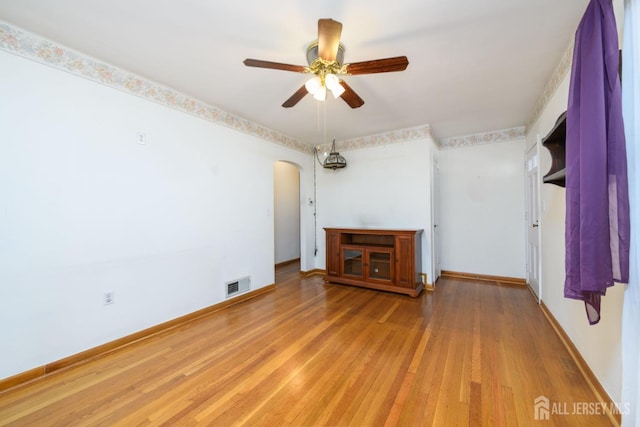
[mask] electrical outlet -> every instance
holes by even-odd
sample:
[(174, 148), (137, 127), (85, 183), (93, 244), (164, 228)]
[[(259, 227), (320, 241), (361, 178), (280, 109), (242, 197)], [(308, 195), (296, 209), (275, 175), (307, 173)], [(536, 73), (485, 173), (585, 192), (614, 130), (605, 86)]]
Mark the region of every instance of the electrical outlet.
[(136, 136), (137, 143), (143, 145), (147, 144), (146, 143), (146, 134), (143, 132), (138, 132)]
[(114, 291), (108, 291), (103, 294), (103, 303), (105, 306), (108, 305), (114, 304), (115, 300), (115, 296)]

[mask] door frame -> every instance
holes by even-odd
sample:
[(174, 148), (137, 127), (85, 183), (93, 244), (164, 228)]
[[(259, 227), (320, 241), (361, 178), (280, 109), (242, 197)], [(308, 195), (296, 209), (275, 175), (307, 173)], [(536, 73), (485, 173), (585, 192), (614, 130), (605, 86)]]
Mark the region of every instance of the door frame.
[[(536, 135), (536, 143), (525, 154), (524, 164), (525, 166), (525, 231), (526, 277), (527, 283), (530, 287), (530, 274), (533, 268), (537, 268), (537, 289), (531, 288), (537, 298), (539, 304), (542, 302), (542, 267), (541, 263), (542, 255), (542, 248), (541, 241), (542, 235), (541, 198), (541, 186), (542, 184), (540, 170), (540, 154), (541, 139), (539, 135)], [(531, 257), (530, 232), (537, 233), (537, 266), (530, 266)], [(535, 182), (534, 189), (537, 194), (532, 203), (531, 198), (531, 187), (529, 182), (532, 172), (534, 175)], [(534, 160), (532, 170), (529, 162), (531, 158)], [(534, 213), (529, 207), (533, 205)], [(536, 230), (529, 230), (533, 227)]]
[[(435, 287), (436, 282), (441, 273), (441, 261), (439, 227), (439, 201), (440, 196), (439, 171), (439, 163), (437, 154), (432, 152), (431, 157), (431, 225), (430, 235), (431, 239), (431, 288)], [(426, 283), (424, 285), (426, 289), (429, 285)]]

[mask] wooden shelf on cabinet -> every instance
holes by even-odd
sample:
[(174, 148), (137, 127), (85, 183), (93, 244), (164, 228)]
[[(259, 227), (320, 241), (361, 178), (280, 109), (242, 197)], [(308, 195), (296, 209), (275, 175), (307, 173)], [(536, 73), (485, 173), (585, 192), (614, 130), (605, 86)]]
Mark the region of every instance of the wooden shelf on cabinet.
[(565, 187), (565, 183), (566, 171), (565, 167), (566, 161), (565, 147), (566, 137), (566, 111), (558, 117), (554, 126), (548, 134), (542, 140), (542, 145), (548, 149), (551, 155), (552, 163), (549, 171), (543, 178), (543, 182)]
[(421, 274), (421, 235), (423, 230), (413, 229), (367, 229), (345, 228), (325, 228), (326, 236), (326, 272), (324, 281), (406, 294), (416, 298), (424, 287)]
[[(564, 188), (566, 185), (566, 121), (567, 112), (565, 110), (558, 118), (554, 126), (548, 134), (542, 140), (542, 145), (548, 149), (552, 158), (552, 164), (549, 171), (543, 178), (543, 182), (557, 185)], [(619, 78), (622, 78), (622, 50), (619, 50)]]

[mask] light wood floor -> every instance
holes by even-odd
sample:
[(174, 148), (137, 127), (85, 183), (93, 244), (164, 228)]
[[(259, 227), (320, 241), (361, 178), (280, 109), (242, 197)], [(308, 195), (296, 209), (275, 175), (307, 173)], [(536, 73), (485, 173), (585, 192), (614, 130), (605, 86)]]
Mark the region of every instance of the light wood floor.
[(130, 346), (105, 357), (51, 375), (45, 379), (0, 394), (0, 425), (49, 426), (95, 425), (114, 426), (162, 425), (339, 426), (446, 426), (611, 425), (606, 415), (552, 415), (549, 421), (534, 420), (534, 399), (542, 394), (555, 402), (563, 402), (570, 413), (573, 402), (596, 402), (580, 372), (535, 303), (528, 289), (454, 280), (440, 280), (435, 291), (416, 298), (341, 285), (324, 284), (320, 277), (301, 278), (293, 264), (278, 272), (276, 290), (195, 321), (173, 331)]

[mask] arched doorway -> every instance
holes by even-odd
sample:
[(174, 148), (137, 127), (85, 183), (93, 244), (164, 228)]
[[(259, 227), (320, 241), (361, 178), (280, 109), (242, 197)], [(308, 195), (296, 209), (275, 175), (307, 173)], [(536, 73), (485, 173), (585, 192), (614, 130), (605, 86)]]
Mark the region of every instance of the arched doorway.
[(276, 161), (274, 165), (274, 256), (276, 271), (280, 267), (297, 265), (299, 271), (301, 249), (300, 244), (300, 171), (297, 166), (285, 161)]

